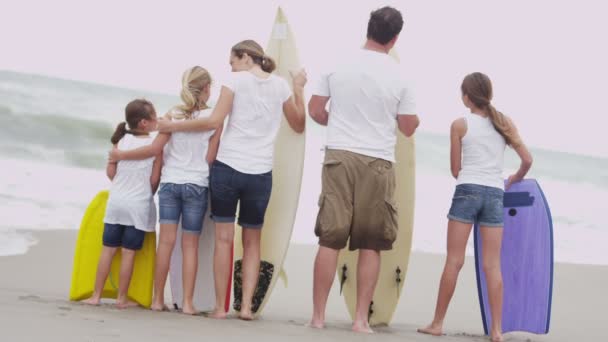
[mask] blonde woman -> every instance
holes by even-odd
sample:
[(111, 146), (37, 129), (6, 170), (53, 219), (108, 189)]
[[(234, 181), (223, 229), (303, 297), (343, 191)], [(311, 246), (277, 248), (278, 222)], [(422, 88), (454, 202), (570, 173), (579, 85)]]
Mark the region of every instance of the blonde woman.
[[(203, 228), (203, 218), (208, 206), (208, 188), (209, 165), (216, 157), (222, 126), (215, 130), (192, 132), (176, 132), (172, 134), (160, 133), (151, 145), (132, 151), (123, 151), (113, 150), (111, 157), (119, 160), (130, 159), (142, 159), (163, 151), (163, 164), (159, 196), (160, 236), (156, 259), (154, 294), (152, 309), (158, 311), (165, 310), (164, 291), (172, 252), (175, 244), (178, 223), (181, 216), (182, 226), (183, 282), (183, 296), (182, 313), (193, 315), (198, 313), (193, 304), (193, 296), (198, 265), (198, 255), (199, 235)], [(208, 71), (198, 65), (187, 70), (183, 75), (181, 97), (183, 104), (177, 106), (165, 116), (165, 121), (174, 122), (196, 122), (210, 116), (212, 111), (206, 104), (210, 95), (211, 78)]]
[(275, 63), (254, 40), (245, 40), (232, 47), (230, 59), (232, 70), (231, 77), (222, 84), (219, 100), (210, 117), (202, 120), (175, 122), (164, 121), (159, 124), (159, 131), (166, 133), (184, 131), (197, 132), (221, 128), (225, 119), (230, 114), (216, 160), (211, 168), (210, 179), (212, 214), (216, 224), (216, 234), (214, 262), (216, 305), (211, 317), (221, 319), (226, 317), (224, 305), (231, 266), (230, 260), (237, 209), (239, 203), (238, 224), (244, 228), (242, 236), (244, 249), (243, 264), (243, 296), (239, 319), (252, 320), (252, 299), (259, 275), (260, 259), (260, 241), (264, 218), (272, 188), (272, 172), (274, 144), (283, 114), (293, 130), (299, 133), (304, 132), (305, 120), (305, 110), (303, 96), (306, 75), (304, 70), (293, 76), (293, 95), (287, 82), (280, 77), (271, 74), (275, 67)]

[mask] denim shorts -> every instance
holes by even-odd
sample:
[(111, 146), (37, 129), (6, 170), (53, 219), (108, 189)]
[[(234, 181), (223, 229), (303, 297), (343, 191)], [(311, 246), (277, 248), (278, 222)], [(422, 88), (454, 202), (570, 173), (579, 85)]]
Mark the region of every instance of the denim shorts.
[(208, 188), (192, 184), (161, 183), (159, 193), (159, 224), (178, 224), (181, 216), (182, 226), (182, 230), (186, 232), (200, 234), (202, 230), (203, 221), (208, 205)]
[(103, 245), (107, 247), (117, 248), (120, 247), (132, 250), (139, 250), (142, 248), (145, 236), (145, 232), (137, 229), (133, 226), (117, 224), (104, 223), (103, 241)]
[(258, 229), (263, 226), (265, 213), (268, 205), (272, 188), (272, 171), (261, 174), (250, 174), (242, 173), (223, 163), (216, 160), (211, 168), (210, 175), (211, 205), (212, 217), (215, 222), (224, 223), (234, 222), (236, 217), (237, 204), (239, 205), (238, 224), (244, 228), (249, 228)]
[(449, 211), (448, 218), (449, 219), (465, 223), (475, 223), (481, 226), (492, 227), (503, 227), (503, 203), (504, 191), (498, 188), (472, 184), (461, 184), (456, 186), (451, 207)]

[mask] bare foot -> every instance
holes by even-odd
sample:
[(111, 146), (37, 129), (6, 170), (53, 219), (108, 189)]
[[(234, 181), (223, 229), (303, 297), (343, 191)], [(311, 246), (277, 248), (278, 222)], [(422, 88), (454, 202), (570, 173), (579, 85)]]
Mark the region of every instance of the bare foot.
[(184, 304), (183, 308), (182, 309), (182, 313), (189, 315), (197, 315), (199, 312), (192, 306), (194, 305), (188, 304)]
[(226, 319), (227, 315), (227, 314), (223, 309), (219, 310), (215, 309), (214, 311), (209, 314), (208, 315), (207, 317), (215, 319)]
[(241, 310), (238, 317), (239, 319), (247, 321), (250, 321), (254, 319), (252, 312), (248, 310), (247, 311)]
[(371, 334), (375, 332), (370, 328), (368, 323), (367, 322), (361, 323), (359, 322), (355, 322), (352, 327), (352, 331), (358, 333), (362, 333)]
[(503, 341), (502, 334), (501, 332), (492, 332), (491, 337), (491, 341), (494, 342), (501, 342)]
[(324, 323), (323, 321), (312, 319), (308, 324), (307, 322), (306, 327), (316, 329), (324, 329)]
[(126, 301), (117, 301), (116, 306), (117, 308), (121, 309), (125, 309), (139, 306), (139, 304), (133, 301), (129, 300), (124, 300)]
[(88, 305), (99, 306), (100, 304), (100, 298), (92, 297), (88, 299), (87, 299), (81, 302)]
[(167, 306), (161, 303), (162, 304), (157, 303), (153, 303), (150, 308), (153, 311), (161, 312), (163, 311), (167, 311), (169, 310)]
[(421, 328), (417, 329), (417, 331), (418, 333), (427, 334), (435, 336), (440, 336), (443, 334), (442, 331), (442, 327), (440, 326), (436, 326), (432, 324), (424, 328)]

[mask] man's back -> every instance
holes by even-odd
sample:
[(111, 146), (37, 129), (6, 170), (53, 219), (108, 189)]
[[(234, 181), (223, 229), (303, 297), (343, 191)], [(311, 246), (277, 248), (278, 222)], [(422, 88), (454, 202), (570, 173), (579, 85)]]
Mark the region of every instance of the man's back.
[(415, 112), (412, 93), (407, 87), (397, 62), (384, 53), (363, 49), (350, 56), (333, 70), (324, 75), (315, 94), (331, 97), (330, 112), (328, 126), (327, 145), (329, 149), (345, 150), (394, 162), (394, 148), (396, 141), (395, 131), (397, 114), (407, 114)]

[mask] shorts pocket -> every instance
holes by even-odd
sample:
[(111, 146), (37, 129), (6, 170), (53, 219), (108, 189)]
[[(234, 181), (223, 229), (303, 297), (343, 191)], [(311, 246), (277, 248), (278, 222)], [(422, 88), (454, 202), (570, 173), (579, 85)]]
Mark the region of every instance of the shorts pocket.
[(384, 203), (385, 210), (384, 239), (393, 243), (396, 239), (398, 230), (398, 210), (396, 202), (393, 200), (385, 200)]
[(161, 183), (159, 189), (159, 196), (162, 193), (168, 193), (166, 192), (171, 191), (171, 183)]
[(325, 167), (329, 167), (338, 165), (342, 164), (342, 162), (338, 160), (332, 159), (328, 159), (323, 162), (323, 164)]
[(393, 165), (391, 162), (381, 159), (378, 159), (371, 161), (368, 165), (376, 174), (380, 175), (384, 175), (389, 173), (393, 169)]
[(322, 227), (323, 223), (322, 216), (324, 212), (325, 195), (321, 193), (318, 200), (318, 204), (319, 208), (315, 226), (315, 236), (320, 237), (322, 233)]
[(186, 200), (202, 200), (203, 198), (204, 192), (205, 192), (203, 187), (193, 184), (185, 184), (184, 187), (184, 196)]
[(215, 170), (211, 173), (210, 183), (210, 187), (209, 187), (213, 197), (223, 200), (231, 200), (237, 195), (237, 191), (231, 186), (232, 180), (233, 175), (231, 170), (223, 168), (219, 168), (221, 169)]

